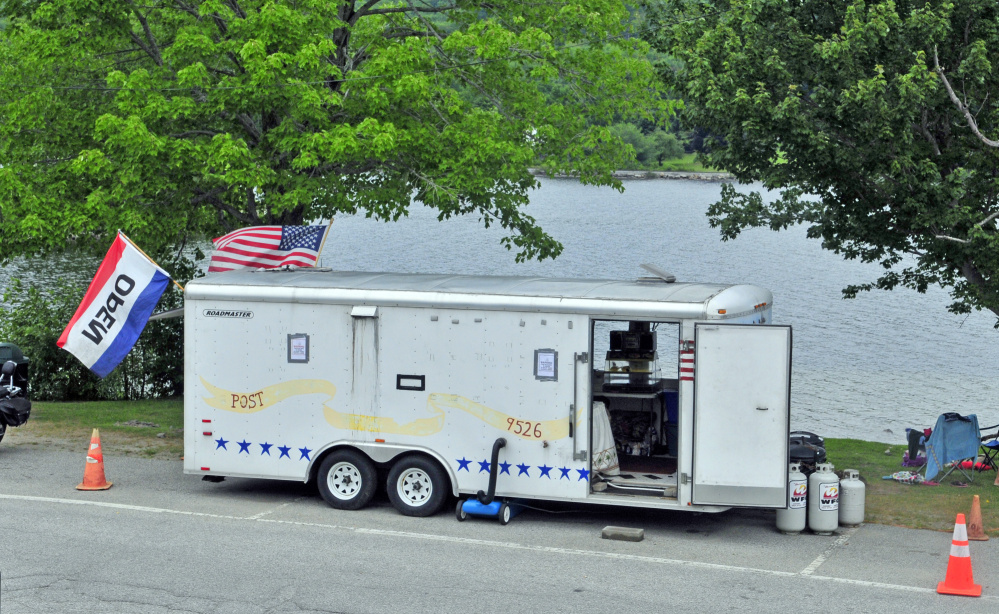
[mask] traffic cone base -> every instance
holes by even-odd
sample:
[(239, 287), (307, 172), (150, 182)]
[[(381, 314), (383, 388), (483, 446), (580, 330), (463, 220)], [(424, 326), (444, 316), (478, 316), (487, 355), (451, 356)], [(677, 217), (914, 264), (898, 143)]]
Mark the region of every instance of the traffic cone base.
[(972, 568), (964, 514), (957, 514), (950, 555), (945, 581), (938, 584), (937, 593), (966, 596), (980, 596), (982, 592), (982, 586), (974, 584)]
[(94, 428), (86, 461), (83, 482), (75, 487), (79, 490), (91, 491), (108, 489), (113, 485), (105, 477), (103, 458), (98, 429)]
[(969, 540), (980, 541), (988, 541), (989, 538), (984, 529), (980, 505), (980, 499), (979, 495), (974, 495), (971, 510), (968, 519), (968, 523), (967, 527)]

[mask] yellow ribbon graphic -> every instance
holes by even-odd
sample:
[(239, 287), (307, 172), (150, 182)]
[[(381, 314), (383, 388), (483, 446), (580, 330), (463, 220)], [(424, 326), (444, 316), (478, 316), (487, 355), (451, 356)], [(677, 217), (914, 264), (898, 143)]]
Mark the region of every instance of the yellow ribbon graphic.
[(202, 384), (212, 396), (202, 398), (209, 406), (221, 410), (244, 414), (256, 413), (293, 396), (318, 393), (329, 395), (323, 403), (323, 416), (331, 426), (340, 429), (402, 435), (425, 436), (437, 433), (442, 430), (448, 409), (456, 409), (478, 418), (497, 429), (526, 440), (558, 440), (568, 436), (569, 418), (541, 421), (519, 419), (458, 395), (438, 393), (429, 394), (427, 408), (433, 416), (401, 424), (392, 418), (340, 412), (332, 408), (328, 403), (336, 395), (336, 386), (325, 380), (305, 379), (293, 380), (272, 385), (253, 392), (237, 393), (214, 386), (201, 377)]
[(432, 393), (428, 400), (428, 406), (443, 412), (445, 407), (460, 410), (478, 418), (495, 428), (526, 440), (558, 440), (568, 436), (569, 424), (568, 417), (562, 419), (539, 421), (519, 419), (458, 395), (437, 393)]
[(391, 418), (343, 413), (331, 408), (328, 403), (336, 395), (336, 386), (326, 380), (302, 379), (279, 383), (249, 393), (236, 393), (214, 386), (201, 377), (202, 384), (212, 396), (203, 398), (209, 406), (222, 410), (245, 414), (258, 412), (292, 396), (317, 393), (326, 394), (329, 398), (323, 402), (323, 414), (327, 422), (334, 427), (341, 429), (421, 436), (429, 435), (439, 432), (443, 427), (445, 413), (441, 410), (430, 409), (435, 414), (432, 418), (419, 419), (402, 425)]

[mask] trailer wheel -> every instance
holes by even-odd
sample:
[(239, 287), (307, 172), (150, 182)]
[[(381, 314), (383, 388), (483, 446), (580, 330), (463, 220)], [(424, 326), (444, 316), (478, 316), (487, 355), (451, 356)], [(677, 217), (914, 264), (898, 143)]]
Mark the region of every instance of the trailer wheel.
[(328, 504), (336, 509), (355, 510), (363, 508), (371, 501), (377, 487), (377, 473), (375, 467), (367, 457), (357, 451), (344, 449), (335, 451), (326, 457), (320, 466), (317, 478), (318, 488), (321, 495)]
[(429, 516), (437, 513), (446, 500), (448, 479), (437, 463), (422, 456), (407, 456), (395, 463), (389, 472), (387, 480), (387, 493), (392, 504), (402, 515), (422, 517)]

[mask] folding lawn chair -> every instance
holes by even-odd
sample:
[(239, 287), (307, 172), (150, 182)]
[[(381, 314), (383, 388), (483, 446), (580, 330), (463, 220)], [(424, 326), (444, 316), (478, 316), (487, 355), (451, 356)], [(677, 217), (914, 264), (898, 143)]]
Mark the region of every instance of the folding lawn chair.
[[(942, 481), (956, 469), (970, 482), (974, 477), (974, 464), (977, 459), (981, 438), (976, 414), (965, 416), (955, 413), (944, 413), (939, 416), (930, 438), (926, 442), (927, 463), (924, 476), (925, 480), (932, 480), (942, 468), (947, 470), (937, 481)], [(970, 469), (966, 470), (962, 465), (963, 461), (971, 461)], [(948, 463), (953, 463), (947, 468)]]
[[(980, 446), (983, 459), (983, 465), (988, 468), (999, 470), (999, 465), (997, 465), (999, 454), (999, 432), (982, 437)], [(981, 430), (990, 431), (999, 427), (999, 424), (987, 427)]]

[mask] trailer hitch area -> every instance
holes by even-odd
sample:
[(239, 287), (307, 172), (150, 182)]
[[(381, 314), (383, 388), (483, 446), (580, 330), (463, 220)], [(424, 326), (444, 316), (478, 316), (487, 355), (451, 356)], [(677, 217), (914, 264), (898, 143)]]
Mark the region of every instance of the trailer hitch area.
[(498, 458), (500, 449), (506, 446), (506, 439), (501, 437), (494, 442), (492, 449), (488, 487), (488, 492), (478, 491), (476, 498), (483, 505), (490, 505), (494, 499), (496, 487), (496, 483), (499, 471), (498, 462)]

